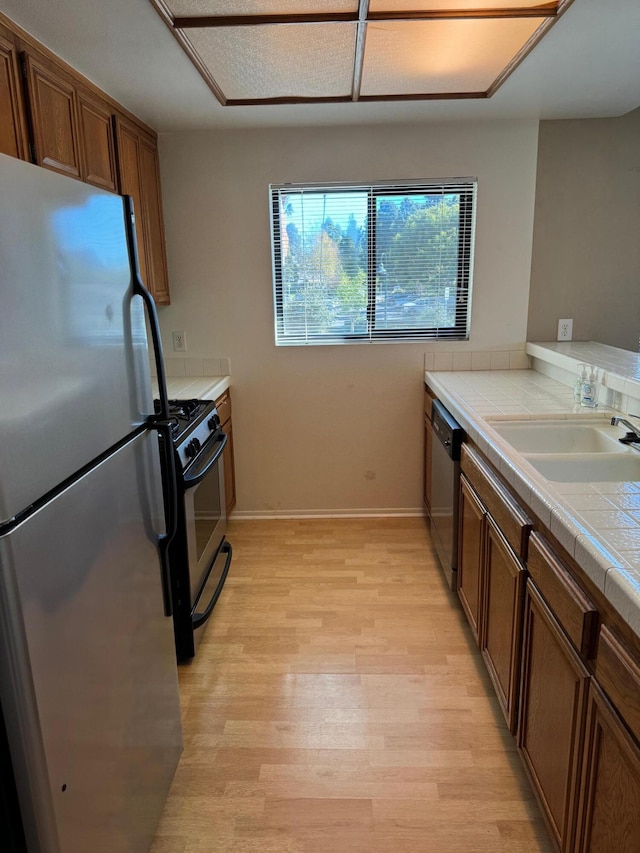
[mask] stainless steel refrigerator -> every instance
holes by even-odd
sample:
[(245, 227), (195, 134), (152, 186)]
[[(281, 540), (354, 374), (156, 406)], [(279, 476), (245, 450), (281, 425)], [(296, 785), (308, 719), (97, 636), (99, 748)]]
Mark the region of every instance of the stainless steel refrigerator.
[(163, 375), (154, 305), (138, 281), (131, 201), (0, 154), (0, 700), (28, 853), (140, 853), (147, 852), (182, 749), (182, 738), (166, 550), (172, 519), (165, 520), (158, 432), (167, 431), (166, 411), (154, 415), (146, 331), (151, 331), (162, 384)]

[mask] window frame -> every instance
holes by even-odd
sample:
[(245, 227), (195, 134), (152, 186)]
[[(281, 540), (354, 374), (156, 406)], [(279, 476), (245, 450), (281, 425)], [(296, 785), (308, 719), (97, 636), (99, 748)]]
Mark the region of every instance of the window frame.
[[(270, 237), (271, 241), (274, 309), (275, 346), (339, 345), (365, 343), (392, 343), (447, 340), (452, 341), (468, 341), (470, 331), (477, 196), (477, 177), (419, 180), (387, 181), (371, 183), (360, 182), (287, 183), (270, 185)], [(284, 318), (282, 236), (280, 218), (280, 195), (297, 192), (353, 192), (359, 190), (367, 193), (367, 281), (366, 332), (335, 334), (308, 334), (288, 337), (284, 331)], [(376, 298), (378, 287), (376, 280), (378, 261), (376, 254), (377, 208), (376, 201), (379, 196), (443, 195), (458, 194), (460, 199), (458, 226), (458, 260), (457, 289), (454, 326), (444, 327), (414, 327), (398, 329), (376, 329)]]

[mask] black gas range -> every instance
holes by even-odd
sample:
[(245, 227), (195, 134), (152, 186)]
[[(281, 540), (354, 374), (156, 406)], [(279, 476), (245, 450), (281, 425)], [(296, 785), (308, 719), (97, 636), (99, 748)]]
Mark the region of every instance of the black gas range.
[[(226, 520), (223, 461), (222, 455), (227, 439), (220, 427), (220, 419), (213, 401), (193, 399), (169, 400), (169, 415), (177, 474), (178, 497), (176, 533), (168, 548), (177, 660), (184, 661), (193, 657), (207, 621), (219, 597), (228, 573), (232, 554), (231, 544), (226, 540)], [(160, 411), (160, 404), (156, 400), (156, 411)]]
[[(214, 402), (209, 400), (189, 399), (169, 399), (169, 422), (171, 426), (172, 438), (182, 469), (186, 468), (199, 452), (209, 436), (220, 429), (220, 420)], [(160, 403), (157, 399), (154, 403), (157, 414), (160, 412)]]

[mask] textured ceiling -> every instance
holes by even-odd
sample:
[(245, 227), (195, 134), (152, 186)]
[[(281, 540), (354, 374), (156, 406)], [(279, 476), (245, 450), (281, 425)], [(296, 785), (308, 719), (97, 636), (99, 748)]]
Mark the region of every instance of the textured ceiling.
[[(149, 0), (0, 0), (2, 11), (159, 131), (189, 130), (220, 128), (508, 119), (519, 118), (576, 118), (620, 115), (640, 106), (640, 0), (577, 0), (490, 100), (431, 100), (384, 103), (295, 104), (222, 108), (150, 3)], [(243, 0), (249, 8), (275, 6), (265, 0)], [(230, 0), (230, 6), (235, 14), (242, 4)], [(411, 8), (411, 0), (402, 0), (405, 9)], [(308, 9), (318, 5), (307, 1)]]
[(149, 0), (222, 105), (229, 106), (303, 102), (491, 97), (575, 0), (419, 0), (273, 0), (267, 3), (250, 0), (234, 4), (226, 0)]

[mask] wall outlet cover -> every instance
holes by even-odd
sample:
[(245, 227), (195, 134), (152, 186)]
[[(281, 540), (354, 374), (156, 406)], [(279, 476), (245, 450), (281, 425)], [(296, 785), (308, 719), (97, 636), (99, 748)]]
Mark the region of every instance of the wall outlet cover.
[(568, 341), (572, 340), (572, 333), (573, 319), (561, 319), (558, 321), (557, 338), (558, 341)]
[(184, 331), (173, 331), (172, 334), (173, 344), (173, 348), (174, 352), (186, 352), (187, 349), (186, 344), (186, 339)]

